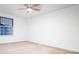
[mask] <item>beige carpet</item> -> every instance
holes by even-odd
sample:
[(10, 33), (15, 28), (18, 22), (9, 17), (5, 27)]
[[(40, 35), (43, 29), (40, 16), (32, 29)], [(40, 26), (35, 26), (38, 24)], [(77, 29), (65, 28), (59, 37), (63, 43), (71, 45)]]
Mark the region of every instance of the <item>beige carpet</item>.
[(33, 53), (36, 54), (34, 53), (41, 54), (39, 53), (44, 54), (71, 54), (76, 53), (78, 52), (73, 52), (62, 49), (57, 48), (43, 45), (34, 43), (32, 42), (18, 42), (14, 43), (10, 43), (4, 44), (0, 44), (0, 55), (2, 53), (3, 54), (7, 54), (8, 53), (12, 54), (16, 53), (20, 54), (18, 53)]

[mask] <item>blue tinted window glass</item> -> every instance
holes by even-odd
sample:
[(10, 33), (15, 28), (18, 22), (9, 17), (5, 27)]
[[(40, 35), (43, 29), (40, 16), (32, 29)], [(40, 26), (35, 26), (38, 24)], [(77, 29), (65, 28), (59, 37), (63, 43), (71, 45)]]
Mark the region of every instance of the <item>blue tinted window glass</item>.
[(0, 35), (12, 35), (13, 33), (13, 19), (2, 17), (0, 17)]

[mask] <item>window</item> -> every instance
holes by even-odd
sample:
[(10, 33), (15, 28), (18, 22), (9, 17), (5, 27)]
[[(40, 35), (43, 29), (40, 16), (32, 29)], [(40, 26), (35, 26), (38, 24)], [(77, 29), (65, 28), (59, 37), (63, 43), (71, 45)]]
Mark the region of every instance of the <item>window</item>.
[(13, 33), (13, 19), (11, 18), (4, 17), (0, 16), (0, 35), (12, 35)]

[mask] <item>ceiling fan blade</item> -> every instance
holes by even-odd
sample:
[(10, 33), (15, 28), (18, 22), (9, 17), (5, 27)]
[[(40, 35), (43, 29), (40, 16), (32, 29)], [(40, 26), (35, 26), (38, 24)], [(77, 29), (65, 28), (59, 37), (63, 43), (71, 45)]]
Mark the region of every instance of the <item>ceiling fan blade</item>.
[(26, 8), (30, 8), (32, 5), (33, 4), (23, 4)]
[(40, 4), (32, 4), (32, 7), (36, 7), (40, 6)]
[(36, 11), (40, 11), (40, 9), (35, 8), (31, 8)]
[(27, 4), (23, 4), (25, 7), (29, 5)]
[(28, 8), (18, 8), (18, 10), (23, 10)]

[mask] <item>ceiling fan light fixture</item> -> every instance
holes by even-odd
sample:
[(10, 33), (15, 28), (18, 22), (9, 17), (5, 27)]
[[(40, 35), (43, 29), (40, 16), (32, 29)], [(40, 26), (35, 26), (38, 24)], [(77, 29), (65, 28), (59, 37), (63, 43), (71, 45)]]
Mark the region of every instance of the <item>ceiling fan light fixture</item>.
[(30, 8), (27, 8), (28, 13), (29, 12), (30, 12), (34, 11)]

